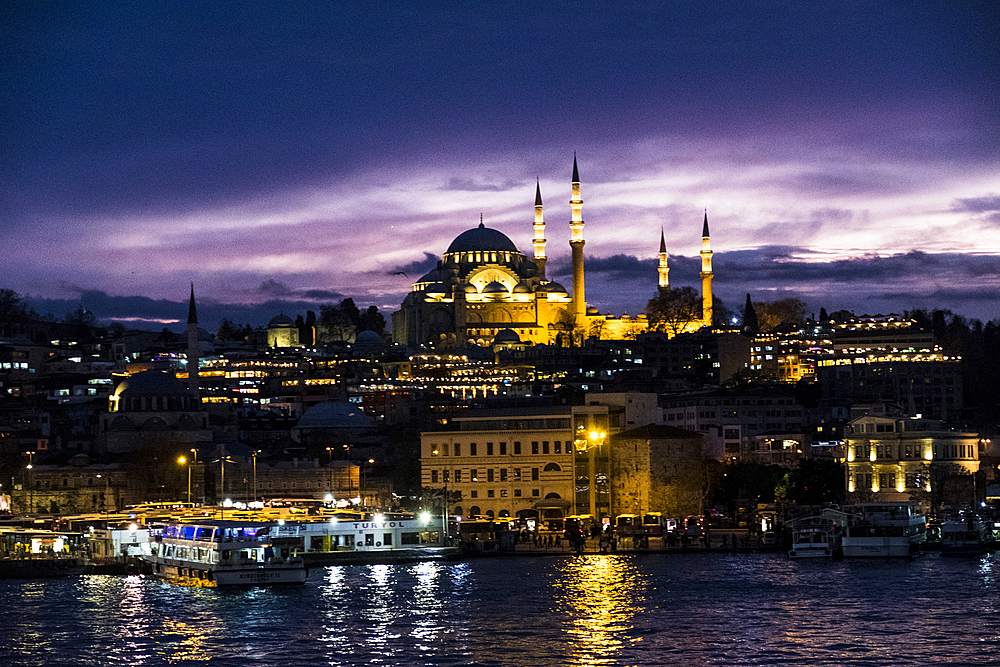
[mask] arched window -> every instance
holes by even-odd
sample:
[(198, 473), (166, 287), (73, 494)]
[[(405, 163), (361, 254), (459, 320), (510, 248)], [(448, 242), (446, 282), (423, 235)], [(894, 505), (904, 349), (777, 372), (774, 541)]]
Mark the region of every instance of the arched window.
[(461, 516), (463, 512), (463, 510), (462, 506), (457, 506), (453, 508), (453, 514)]
[(469, 516), (476, 516), (481, 514), (481, 511), (479, 506), (471, 506), (469, 512)]
[(556, 463), (549, 463), (544, 467), (543, 471), (547, 472), (552, 471), (561, 471), (561, 467)]

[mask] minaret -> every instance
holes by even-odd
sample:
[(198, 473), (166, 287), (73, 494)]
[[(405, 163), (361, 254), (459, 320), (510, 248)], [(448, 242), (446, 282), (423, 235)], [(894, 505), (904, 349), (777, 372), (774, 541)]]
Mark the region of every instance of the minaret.
[(193, 286), (193, 281), (191, 287), (187, 331), (188, 384), (189, 390), (195, 402), (200, 405), (198, 382), (198, 366), (199, 362), (198, 339), (198, 325), (195, 300)]
[(572, 198), (570, 202), (572, 214), (570, 223), (571, 231), (571, 239), (573, 286), (573, 313), (575, 317), (575, 327), (581, 327), (585, 326), (586, 308), (584, 281), (584, 267), (583, 250), (585, 242), (583, 238), (582, 200), (580, 196), (580, 183), (576, 156), (574, 152), (574, 160), (572, 180)]
[(710, 247), (710, 239), (706, 208), (704, 220), (702, 242), (703, 246), (700, 252), (702, 263), (702, 269), (700, 274), (702, 279), (702, 320), (704, 326), (711, 326), (713, 318), (713, 312), (712, 281), (713, 276), (712, 267), (712, 258), (713, 252)]
[(545, 248), (546, 244), (545, 233), (545, 223), (543, 217), (543, 206), (540, 191), (540, 185), (536, 179), (535, 217), (534, 222), (534, 236), (533, 240), (534, 252), (534, 261), (538, 269), (538, 275), (543, 281), (545, 278), (545, 269), (546, 259)]
[(664, 235), (661, 227), (661, 239), (659, 253), (659, 263), (658, 267), (659, 281), (658, 289), (660, 293), (664, 293), (670, 290), (669, 281), (669, 276), (668, 257), (666, 249)]

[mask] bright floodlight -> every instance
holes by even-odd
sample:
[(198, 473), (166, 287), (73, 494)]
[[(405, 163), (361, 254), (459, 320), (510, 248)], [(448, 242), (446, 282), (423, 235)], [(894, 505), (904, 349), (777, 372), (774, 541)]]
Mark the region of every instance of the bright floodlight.
[(429, 512), (423, 511), (419, 516), (421, 524), (425, 525), (429, 523), (431, 518)]

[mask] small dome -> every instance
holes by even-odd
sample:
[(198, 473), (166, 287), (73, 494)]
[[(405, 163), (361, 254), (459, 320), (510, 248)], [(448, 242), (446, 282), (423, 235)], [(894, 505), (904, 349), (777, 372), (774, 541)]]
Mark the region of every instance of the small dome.
[(464, 292), (468, 294), (477, 294), (478, 291), (475, 285), (469, 283), (464, 286)]
[(520, 343), (521, 340), (518, 334), (514, 331), (508, 328), (499, 331), (495, 336), (493, 340), (493, 344), (505, 344)]
[(587, 314), (590, 315), (599, 315), (599, 310), (595, 307), (591, 306), (587, 308)]
[(509, 238), (498, 230), (487, 228), (481, 223), (479, 227), (468, 230), (457, 236), (448, 248), (447, 253), (453, 253), (475, 251), (501, 251), (518, 253), (517, 248)]
[(557, 293), (566, 294), (567, 292), (565, 288), (560, 284), (556, 282), (550, 282), (544, 286), (545, 291), (552, 293)]
[(299, 429), (318, 428), (335, 429), (366, 429), (370, 427), (369, 421), (360, 407), (350, 403), (339, 401), (325, 401), (317, 404), (305, 412), (295, 426)]
[(294, 326), (294, 321), (289, 317), (283, 314), (279, 314), (270, 320), (267, 326), (268, 329), (277, 328), (290, 328)]
[(527, 284), (521, 282), (516, 285), (513, 290), (513, 293), (517, 294), (520, 293), (530, 293), (531, 291)]
[(508, 290), (504, 284), (498, 281), (492, 281), (483, 288), (483, 293), (486, 294), (508, 293)]
[(382, 339), (376, 332), (369, 330), (360, 331), (356, 336), (354, 346), (357, 348), (364, 348), (368, 349), (380, 346), (382, 343)]

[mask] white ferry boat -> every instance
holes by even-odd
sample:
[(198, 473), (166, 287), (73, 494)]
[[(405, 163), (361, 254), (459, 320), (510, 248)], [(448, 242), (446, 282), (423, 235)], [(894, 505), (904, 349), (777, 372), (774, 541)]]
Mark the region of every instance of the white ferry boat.
[(844, 508), (845, 520), (844, 533), (842, 539), (843, 554), (845, 558), (911, 557), (919, 553), (922, 545), (926, 539), (926, 519), (917, 506), (910, 503), (863, 503)]
[(274, 546), (291, 549), (303, 556), (310, 567), (339, 564), (365, 564), (454, 559), (461, 555), (461, 549), (451, 546), (438, 517), (432, 519), (428, 516), (416, 517), (409, 514), (367, 513), (345, 513), (319, 521), (283, 522), (271, 530)]
[(176, 584), (207, 587), (226, 586), (250, 586), (305, 583), (308, 571), (301, 556), (274, 547), (271, 542), (272, 525), (264, 522), (255, 523), (227, 520), (203, 520), (198, 523), (166, 522), (150, 525), (149, 553), (141, 558), (151, 566), (153, 575)]
[(841, 547), (839, 534), (835, 533), (832, 522), (821, 516), (814, 516), (796, 520), (792, 526), (792, 544), (788, 554), (790, 558), (798, 559), (805, 558), (833, 558)]

